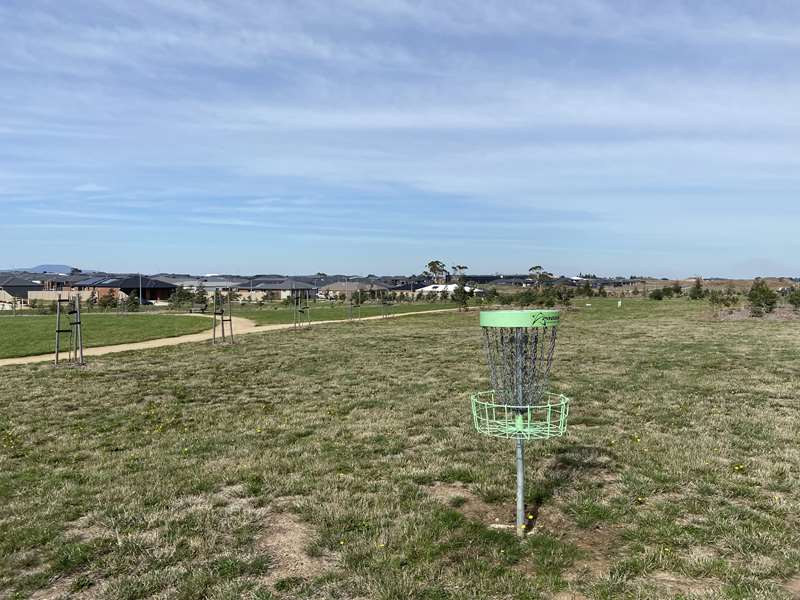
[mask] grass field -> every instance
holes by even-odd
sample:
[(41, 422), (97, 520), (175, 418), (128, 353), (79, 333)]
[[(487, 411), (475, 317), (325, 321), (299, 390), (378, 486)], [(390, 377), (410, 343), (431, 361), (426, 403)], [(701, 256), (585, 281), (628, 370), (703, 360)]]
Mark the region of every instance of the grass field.
[[(198, 332), (211, 328), (212, 322), (210, 318), (195, 316), (150, 315), (82, 314), (82, 333), (85, 347), (90, 347), (135, 342), (166, 337), (171, 337)], [(55, 315), (27, 315), (23, 316), (0, 316), (0, 358), (26, 356), (53, 352), (55, 343)], [(69, 334), (62, 334), (62, 349), (67, 350), (69, 346)]]
[(514, 467), (512, 442), (480, 437), (471, 430), (468, 393), (488, 386), (476, 312), (442, 314), (242, 336), (236, 346), (187, 345), (93, 360), (86, 370), (54, 370), (44, 365), (0, 368), (0, 597), (145, 598), (529, 599), (540, 598), (793, 598), (800, 586), (800, 469), (797, 357), (800, 346), (800, 322), (721, 322), (710, 319), (708, 305), (686, 300), (624, 302), (593, 299), (591, 308), (572, 309), (562, 317), (553, 386), (574, 398), (568, 437), (527, 447), (528, 504), (537, 521), (523, 544), (509, 531), (489, 526), (513, 522)]
[[(356, 318), (377, 316), (385, 314), (399, 314), (452, 308), (456, 308), (456, 304), (448, 302), (433, 303), (415, 302), (413, 303), (399, 303), (384, 307), (378, 304), (366, 304), (361, 307), (353, 307), (352, 317)], [(294, 313), (292, 308), (274, 305), (268, 305), (261, 309), (246, 305), (233, 305), (233, 315), (250, 319), (260, 325), (290, 323), (294, 321)], [(310, 315), (312, 322), (347, 319), (349, 310), (347, 305), (335, 303), (320, 302), (311, 304)]]

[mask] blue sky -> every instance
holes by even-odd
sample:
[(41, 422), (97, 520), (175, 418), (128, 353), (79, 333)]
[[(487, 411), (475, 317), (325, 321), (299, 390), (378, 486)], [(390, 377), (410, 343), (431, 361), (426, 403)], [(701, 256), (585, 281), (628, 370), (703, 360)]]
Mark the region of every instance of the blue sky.
[(798, 274), (800, 201), (800, 2), (654, 2), (581, 0), (558, 2), (380, 0), (233, 2), (189, 0), (5, 1), (0, 4), (0, 267), (55, 262), (112, 270), (202, 272), (288, 272), (413, 273), (431, 258), (468, 265), (472, 272), (523, 271), (535, 263), (562, 273), (649, 274), (664, 276)]

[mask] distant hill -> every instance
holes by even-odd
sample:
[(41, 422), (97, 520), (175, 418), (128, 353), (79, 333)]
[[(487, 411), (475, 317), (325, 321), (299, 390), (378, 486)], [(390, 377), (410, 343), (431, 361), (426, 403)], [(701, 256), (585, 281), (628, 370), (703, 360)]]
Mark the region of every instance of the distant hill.
[[(69, 274), (74, 267), (62, 264), (42, 264), (34, 267), (22, 268), (12, 268), (0, 270), (0, 272), (11, 271), (21, 271), (33, 273), (52, 273)], [(80, 271), (87, 273), (91, 273), (95, 270), (89, 269), (83, 269)]]

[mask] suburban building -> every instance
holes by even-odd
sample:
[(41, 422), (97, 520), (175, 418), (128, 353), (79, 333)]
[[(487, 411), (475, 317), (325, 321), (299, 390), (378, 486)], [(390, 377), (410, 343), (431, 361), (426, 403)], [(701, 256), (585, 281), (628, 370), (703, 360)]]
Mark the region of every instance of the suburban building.
[(177, 286), (171, 283), (145, 276), (135, 275), (120, 275), (109, 277), (93, 277), (77, 282), (74, 286), (78, 291), (94, 293), (97, 298), (107, 295), (112, 295), (118, 299), (124, 299), (134, 293), (138, 298), (140, 288), (142, 301), (167, 301), (175, 290)]
[(192, 276), (159, 275), (156, 279), (170, 283), (177, 287), (181, 287), (191, 292), (195, 292), (202, 287), (207, 292), (212, 295), (216, 292), (227, 292), (238, 288), (245, 285), (250, 279), (238, 277), (220, 276), (192, 277)]
[(297, 298), (315, 298), (319, 289), (313, 285), (293, 278), (279, 277), (275, 278), (255, 278), (239, 285), (235, 290), (241, 297), (252, 301), (269, 300), (281, 300), (292, 297)]
[(28, 293), (32, 291), (37, 291), (42, 289), (42, 284), (31, 280), (22, 278), (16, 275), (0, 275), (0, 303), (10, 306), (14, 305), (23, 306), (28, 305)]
[(359, 291), (370, 293), (371, 292), (385, 292), (390, 289), (386, 286), (376, 282), (354, 281), (339, 281), (324, 286), (320, 288), (320, 294), (328, 298), (334, 298), (343, 295), (347, 298), (350, 298), (354, 292)]
[[(423, 294), (435, 293), (438, 294), (445, 293), (449, 295), (453, 293), (458, 286), (457, 284), (433, 284), (421, 288), (416, 292)], [(473, 292), (479, 294), (484, 290), (482, 290), (465, 285), (464, 288), (466, 292)]]

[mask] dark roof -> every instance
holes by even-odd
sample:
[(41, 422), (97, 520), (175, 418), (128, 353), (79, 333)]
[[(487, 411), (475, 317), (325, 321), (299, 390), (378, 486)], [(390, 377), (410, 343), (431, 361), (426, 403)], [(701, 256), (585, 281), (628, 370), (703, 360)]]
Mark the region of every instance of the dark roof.
[(390, 291), (416, 291), (425, 286), (425, 282), (414, 282), (404, 283), (389, 287)]
[(0, 276), (0, 287), (41, 287), (41, 284), (36, 283), (36, 282), (13, 275), (8, 276)]
[(534, 283), (530, 279), (526, 278), (512, 277), (507, 277), (503, 278), (498, 278), (486, 283), (494, 285), (517, 285), (517, 286)]
[(173, 289), (177, 287), (174, 284), (149, 277), (136, 275), (120, 275), (122, 276), (104, 277), (94, 277), (82, 280), (76, 283), (77, 286), (82, 287), (114, 288), (125, 289), (137, 289), (140, 287), (144, 289)]
[(26, 299), (28, 291), (35, 290), (41, 290), (43, 286), (32, 281), (28, 280), (13, 275), (4, 277), (0, 275), (0, 288), (12, 297)]
[[(254, 279), (252, 283), (252, 289), (255, 290), (306, 290), (317, 289), (316, 287), (308, 283), (293, 279), (284, 278), (280, 279)], [(246, 288), (249, 286), (244, 284), (243, 283), (242, 288)]]
[(321, 289), (328, 291), (343, 292), (357, 291), (358, 290), (365, 291), (374, 290), (372, 291), (388, 290), (389, 288), (382, 284), (369, 281), (339, 281), (323, 286)]

